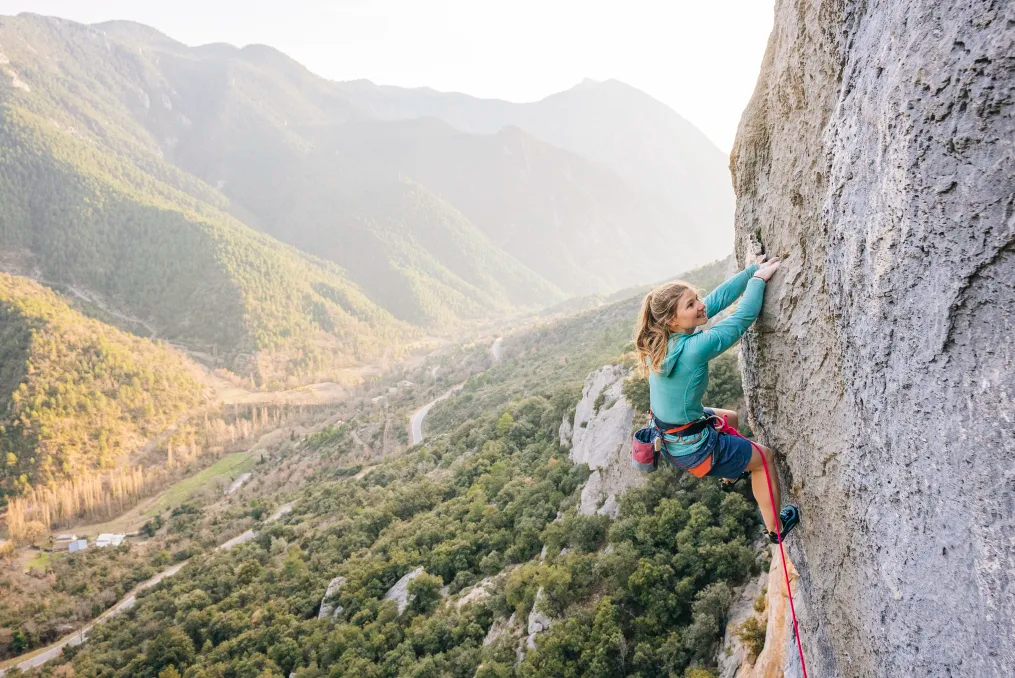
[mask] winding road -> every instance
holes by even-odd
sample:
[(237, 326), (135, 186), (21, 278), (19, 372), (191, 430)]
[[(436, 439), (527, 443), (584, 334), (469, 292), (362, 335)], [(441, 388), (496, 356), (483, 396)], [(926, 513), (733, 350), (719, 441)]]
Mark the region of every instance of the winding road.
[[(118, 603), (78, 630), (27, 657), (8, 660), (0, 670), (0, 676), (4, 676), (13, 665), (23, 671), (40, 666), (58, 656), (65, 646), (77, 646), (84, 642), (88, 634), (93, 627), (134, 606), (137, 594), (156, 585), (165, 579), (178, 573), (192, 559), (188, 559), (171, 566), (138, 585)], [(247, 531), (219, 545), (215, 550), (227, 550), (252, 539), (258, 534), (252, 530)], [(289, 502), (278, 509), (267, 519), (266, 523), (275, 521), (292, 510), (293, 503)]]
[(418, 444), (423, 440), (422, 426), (423, 420), (426, 415), (434, 405), (461, 389), (465, 385), (465, 381), (456, 385), (444, 393), (414, 412), (411, 416), (410, 422), (413, 445)]
[[(456, 385), (444, 393), (417, 410), (413, 412), (410, 418), (410, 424), (412, 443), (414, 445), (421, 443), (423, 439), (422, 424), (426, 415), (434, 405), (443, 400), (462, 388), (466, 382), (463, 382)], [(493, 342), (490, 348), (490, 352), (495, 364), (501, 360), (501, 343), (504, 337), (497, 337)]]

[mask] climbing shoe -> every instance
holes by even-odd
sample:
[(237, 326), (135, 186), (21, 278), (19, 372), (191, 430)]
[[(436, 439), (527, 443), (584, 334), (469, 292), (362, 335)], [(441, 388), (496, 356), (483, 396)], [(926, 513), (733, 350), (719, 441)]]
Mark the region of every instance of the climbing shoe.
[(779, 516), (782, 526), (782, 532), (780, 536), (773, 532), (768, 532), (768, 537), (773, 544), (785, 539), (786, 537), (800, 521), (800, 512), (798, 508), (789, 504), (781, 510)]
[(732, 491), (741, 480), (749, 479), (752, 474), (748, 471), (744, 471), (740, 476), (734, 479), (724, 478), (721, 481), (721, 489), (724, 491)]

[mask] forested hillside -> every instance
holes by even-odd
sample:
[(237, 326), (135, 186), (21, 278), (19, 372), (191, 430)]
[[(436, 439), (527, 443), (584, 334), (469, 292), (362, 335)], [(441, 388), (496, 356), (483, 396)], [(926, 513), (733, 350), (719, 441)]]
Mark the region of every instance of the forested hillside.
[[(128, 84), (115, 66), (123, 62), (106, 63), (113, 47), (93, 42), (96, 32), (59, 20), (18, 17), (0, 27), (0, 48), (27, 86), (13, 88), (8, 80), (0, 85), (0, 202), (4, 207), (0, 239), (14, 268), (46, 280), (78, 287), (104, 297), (113, 306), (149, 322), (162, 337), (224, 356), (225, 366), (242, 373), (250, 372), (255, 362), (236, 360), (240, 354), (262, 352), (276, 356), (276, 363), (256, 374), (260, 379), (311, 372), (330, 365), (355, 364), (379, 356), (419, 334), (370, 301), (341, 269), (256, 233), (220, 209), (228, 202), (214, 189), (162, 160), (162, 151), (113, 94)], [(72, 50), (75, 36), (89, 40), (84, 55)]]
[[(300, 485), (293, 511), (274, 523), (261, 523), (257, 537), (240, 547), (199, 555), (178, 574), (139, 597), (137, 606), (91, 632), (86, 645), (67, 649), (59, 663), (72, 664), (75, 676), (176, 676), (417, 677), (710, 676), (733, 588), (766, 566), (753, 545), (758, 526), (755, 509), (743, 494), (722, 492), (714, 479), (699, 480), (663, 469), (646, 486), (622, 496), (619, 518), (580, 515), (575, 509), (588, 468), (571, 462), (557, 430), (578, 399), (585, 366), (622, 359), (635, 319), (637, 298), (588, 312), (512, 338), (511, 356), (471, 382), (455, 401), (463, 416), (454, 421), (444, 418), (429, 431), (427, 441), (370, 470), (358, 465), (354, 433), (359, 417), (306, 438), (286, 457), (315, 471)], [(191, 514), (173, 529), (182, 535), (197, 534), (214, 524), (220, 512), (190, 507)], [(554, 623), (525, 645), (525, 620), (533, 609)], [(401, 598), (388, 592), (402, 579), (415, 571)]]
[[(19, 270), (107, 297), (110, 304), (151, 324), (163, 336), (225, 357), (226, 366), (244, 372), (239, 353), (273, 352), (283, 358), (279, 373), (370, 359), (413, 333), (384, 313), (430, 330), (445, 331), (466, 321), (555, 304), (566, 294), (604, 292), (662, 277), (708, 256), (716, 237), (702, 237), (688, 211), (617, 168), (617, 162), (545, 136), (540, 141), (517, 128), (465, 132), (435, 120), (382, 121), (346, 87), (321, 79), (271, 47), (185, 46), (149, 28), (121, 21), (93, 26), (25, 14), (1, 22), (0, 50), (8, 77), (1, 80), (0, 194), (5, 210), (0, 242), (15, 252)], [(639, 102), (616, 93), (626, 104), (610, 118), (621, 128), (639, 119)], [(333, 267), (249, 232), (249, 226), (343, 267)], [(583, 118), (596, 118), (609, 108), (609, 94), (603, 102), (589, 101)], [(627, 154), (632, 164), (652, 165), (641, 143)], [(693, 166), (701, 155), (687, 149), (685, 161)], [(712, 203), (708, 193), (700, 191), (699, 204)]]
[(36, 486), (73, 476), (83, 477), (88, 471), (113, 469), (155, 433), (172, 424), (181, 414), (199, 403), (201, 388), (192, 371), (193, 367), (180, 354), (85, 317), (72, 309), (58, 295), (34, 282), (0, 273), (0, 411), (3, 417), (0, 432), (0, 495), (19, 492), (31, 484)]

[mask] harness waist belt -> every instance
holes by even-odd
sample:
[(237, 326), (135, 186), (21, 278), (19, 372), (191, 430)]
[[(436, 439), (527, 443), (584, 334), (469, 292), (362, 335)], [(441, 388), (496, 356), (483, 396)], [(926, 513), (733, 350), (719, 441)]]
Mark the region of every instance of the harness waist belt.
[(653, 420), (655, 425), (661, 433), (673, 435), (688, 436), (694, 435), (702, 431), (711, 426), (710, 418), (704, 418), (685, 424), (672, 424), (661, 421), (653, 415)]

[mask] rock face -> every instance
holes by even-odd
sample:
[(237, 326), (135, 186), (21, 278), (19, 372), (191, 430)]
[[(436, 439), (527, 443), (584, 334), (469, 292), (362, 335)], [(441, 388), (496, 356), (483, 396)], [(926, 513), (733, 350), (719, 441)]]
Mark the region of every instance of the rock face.
[(340, 588), (346, 581), (346, 577), (337, 576), (330, 582), (322, 599), (321, 605), (319, 610), (318, 619), (336, 616), (343, 611), (342, 606), (336, 606), (333, 600), (333, 598)]
[(730, 162), (738, 197), (736, 252), (741, 265), (760, 239), (768, 253), (790, 255), (768, 289), (762, 319), (744, 340), (745, 384), (754, 432), (782, 455), (781, 469), (803, 511), (803, 523), (788, 544), (800, 576), (802, 638), (811, 676), (1015, 676), (1015, 577), (1015, 293), (1015, 2), (805, 1), (776, 0), (775, 24), (754, 96), (744, 114)]
[(540, 610), (542, 602), (545, 598), (544, 589), (540, 588), (537, 593), (533, 606), (528, 618), (527, 627), (528, 636), (526, 640), (525, 648), (529, 650), (535, 649), (535, 637), (539, 634), (549, 629), (553, 625), (553, 620), (547, 615)]
[(582, 398), (576, 408), (573, 426), (564, 420), (560, 432), (562, 442), (569, 436), (571, 444), (570, 458), (576, 463), (585, 463), (593, 471), (582, 491), (579, 511), (590, 516), (598, 511), (615, 517), (619, 508), (615, 498), (629, 488), (643, 484), (646, 480), (645, 475), (631, 468), (629, 455), (634, 411), (622, 394), (623, 381), (630, 375), (630, 369), (617, 365), (607, 365), (588, 375), (585, 381)]
[(384, 600), (392, 600), (396, 601), (398, 613), (399, 615), (403, 614), (410, 601), (410, 597), (407, 590), (409, 582), (424, 573), (424, 567), (419, 567), (405, 575), (394, 584), (384, 595)]
[[(778, 548), (773, 546), (770, 553), (771, 560), (769, 572), (757, 580), (748, 583), (741, 592), (741, 596), (731, 611), (724, 642), (719, 654), (719, 678), (803, 678), (803, 673), (795, 638), (784, 574)], [(766, 621), (766, 630), (764, 648), (752, 663), (747, 657), (747, 649), (735, 634), (736, 628), (750, 616)], [(798, 573), (791, 560), (787, 559), (788, 574), (799, 618), (808, 612), (802, 605)], [(764, 612), (756, 613), (753, 606), (755, 598), (762, 590), (762, 582), (766, 588)]]

